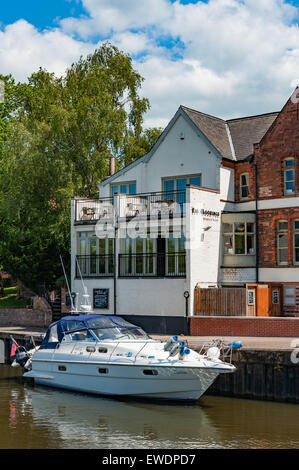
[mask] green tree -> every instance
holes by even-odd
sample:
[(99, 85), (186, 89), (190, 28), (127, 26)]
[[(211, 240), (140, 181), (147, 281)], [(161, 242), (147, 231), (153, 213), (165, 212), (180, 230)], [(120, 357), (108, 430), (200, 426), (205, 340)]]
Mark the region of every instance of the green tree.
[(5, 123), (5, 133), (0, 180), (0, 260), (6, 270), (32, 288), (44, 280), (51, 281), (62, 275), (59, 258), (61, 252), (68, 268), (70, 245), (70, 199), (72, 195), (83, 197), (98, 197), (98, 181), (108, 175), (108, 158), (111, 154), (120, 158), (133, 135), (136, 142), (145, 138), (142, 130), (143, 116), (149, 107), (148, 99), (139, 97), (139, 93), (143, 79), (133, 68), (131, 58), (109, 43), (106, 43), (86, 58), (82, 57), (68, 69), (63, 77), (57, 77), (42, 69), (30, 76), (27, 83), (14, 87), (14, 81), (10, 78), (16, 106), (10, 111), (6, 107), (5, 116), (11, 116)]

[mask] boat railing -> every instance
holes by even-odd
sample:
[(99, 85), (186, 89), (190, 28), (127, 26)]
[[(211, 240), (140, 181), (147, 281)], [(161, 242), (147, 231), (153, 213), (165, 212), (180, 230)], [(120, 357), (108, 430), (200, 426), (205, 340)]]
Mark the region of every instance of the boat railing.
[(233, 355), (233, 351), (241, 348), (242, 346), (241, 342), (237, 341), (226, 342), (222, 339), (213, 339), (203, 344), (199, 352), (200, 355), (204, 355), (208, 358), (213, 359), (218, 358), (225, 362), (232, 363)]

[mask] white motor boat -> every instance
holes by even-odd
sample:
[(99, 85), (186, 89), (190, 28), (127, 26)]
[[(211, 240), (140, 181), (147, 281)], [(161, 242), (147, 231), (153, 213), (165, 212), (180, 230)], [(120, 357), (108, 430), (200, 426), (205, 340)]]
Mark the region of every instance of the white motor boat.
[(102, 315), (84, 312), (76, 315), (69, 315), (50, 325), (40, 347), (26, 356), (22, 350), (22, 361), (18, 361), (18, 352), (15, 360), (21, 364), (24, 369), (24, 377), (33, 379), (36, 384), (75, 391), (101, 395), (124, 396), (181, 401), (195, 401), (202, 395), (221, 373), (230, 373), (235, 371), (235, 366), (220, 359), (220, 348), (214, 345), (203, 353), (198, 353), (188, 348), (185, 341), (181, 341), (175, 336), (164, 342), (151, 339), (141, 328), (128, 322), (123, 317)]

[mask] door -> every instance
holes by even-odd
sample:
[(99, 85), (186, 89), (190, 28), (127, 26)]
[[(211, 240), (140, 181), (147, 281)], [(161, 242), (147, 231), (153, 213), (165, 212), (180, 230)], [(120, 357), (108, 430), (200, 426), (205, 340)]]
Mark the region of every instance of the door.
[(257, 302), (256, 307), (256, 315), (262, 317), (268, 317), (270, 312), (269, 291), (269, 287), (270, 286), (261, 284), (257, 286), (256, 299)]
[(271, 303), (271, 308), (270, 310), (271, 316), (277, 317), (282, 316), (282, 287), (280, 286), (271, 286), (271, 295), (270, 299)]
[(165, 257), (166, 251), (166, 239), (162, 238), (157, 238), (157, 276), (165, 276), (165, 261), (166, 255)]

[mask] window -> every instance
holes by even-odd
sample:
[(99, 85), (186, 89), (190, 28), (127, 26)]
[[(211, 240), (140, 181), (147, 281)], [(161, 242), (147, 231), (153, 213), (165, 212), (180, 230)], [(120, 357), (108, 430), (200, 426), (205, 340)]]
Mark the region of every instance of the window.
[(252, 306), (255, 305), (255, 290), (253, 289), (249, 289), (248, 292), (248, 306)]
[(296, 290), (295, 286), (284, 286), (284, 305), (295, 305), (296, 301)]
[(249, 174), (247, 173), (245, 173), (240, 175), (240, 199), (243, 199), (248, 198), (249, 194)]
[(287, 265), (288, 263), (288, 222), (282, 220), (277, 222), (277, 264), (280, 265)]
[(298, 265), (299, 263), (299, 220), (295, 220), (294, 222), (293, 229), (294, 230), (293, 235), (293, 264)]
[(239, 255), (255, 255), (255, 224), (252, 222), (240, 222), (238, 223), (223, 223), (224, 252), (224, 254)]
[[(114, 263), (113, 255), (114, 251), (114, 240), (111, 238), (98, 238), (94, 232), (91, 231), (87, 232), (80, 232), (78, 235), (78, 254), (77, 258), (82, 276), (88, 276), (111, 275), (114, 269), (113, 263)], [(77, 275), (80, 275), (78, 267), (76, 262)]]
[(272, 293), (272, 303), (277, 305), (278, 303), (279, 305), (279, 291), (277, 290), (273, 290)]
[(290, 195), (294, 194), (295, 190), (295, 174), (294, 159), (292, 158), (288, 158), (290, 159), (285, 159), (283, 163), (284, 171), (284, 194), (286, 195)]
[(180, 204), (184, 204), (186, 201), (186, 187), (188, 184), (196, 186), (201, 186), (201, 175), (200, 174), (196, 175), (168, 178), (163, 180), (163, 189), (165, 198), (171, 200)]
[(112, 196), (117, 193), (120, 194), (126, 194), (135, 195), (136, 193), (136, 182), (127, 182), (129, 183), (124, 182), (124, 183), (115, 184), (111, 185), (111, 196)]

